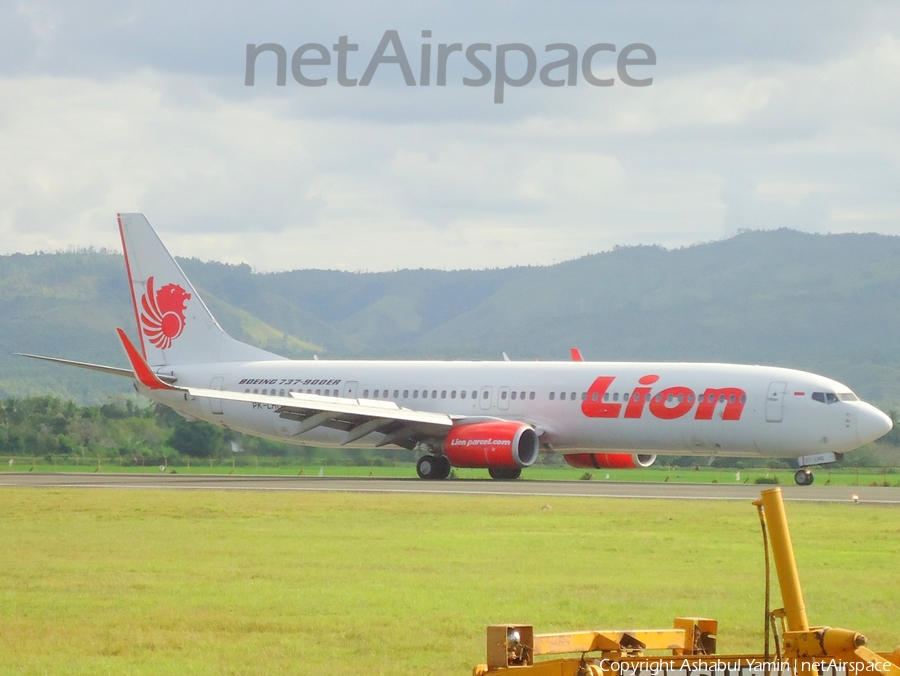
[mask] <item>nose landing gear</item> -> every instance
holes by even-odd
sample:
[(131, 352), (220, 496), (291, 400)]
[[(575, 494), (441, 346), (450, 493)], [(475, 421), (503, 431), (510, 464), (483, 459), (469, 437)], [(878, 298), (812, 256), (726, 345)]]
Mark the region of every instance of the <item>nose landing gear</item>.
[(811, 470), (802, 468), (795, 473), (794, 478), (797, 485), (801, 486), (805, 486), (812, 485), (814, 480), (814, 476)]
[(842, 460), (844, 454), (831, 452), (822, 453), (797, 457), (799, 468), (794, 476), (796, 484), (800, 486), (808, 486), (813, 484), (814, 478), (813, 474), (809, 467), (830, 464)]

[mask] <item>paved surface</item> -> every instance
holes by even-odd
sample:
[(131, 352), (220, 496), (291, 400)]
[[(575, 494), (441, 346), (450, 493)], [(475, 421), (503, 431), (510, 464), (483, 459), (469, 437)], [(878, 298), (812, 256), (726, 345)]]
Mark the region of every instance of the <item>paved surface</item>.
[[(601, 497), (711, 500), (753, 500), (768, 486), (711, 484), (580, 481), (527, 481), (501, 482), (485, 480), (464, 480), (429, 482), (413, 479), (357, 478), (209, 475), (78, 473), (26, 473), (3, 472), (0, 476), (0, 487), (63, 487), (141, 489), (222, 490), (363, 492), (384, 493), (430, 493), (445, 494)], [(900, 505), (900, 488), (819, 486), (801, 487), (792, 485), (781, 487), (786, 501), (851, 502), (857, 495), (859, 503)]]

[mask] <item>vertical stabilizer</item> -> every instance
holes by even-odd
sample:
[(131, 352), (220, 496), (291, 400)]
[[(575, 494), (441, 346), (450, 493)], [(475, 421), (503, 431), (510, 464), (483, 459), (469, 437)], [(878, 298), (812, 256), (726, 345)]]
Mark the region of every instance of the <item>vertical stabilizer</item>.
[(200, 363), (284, 359), (279, 356), (240, 342), (227, 335), (214, 318), (187, 277), (165, 247), (143, 214), (136, 213), (128, 214), (118, 214), (118, 220), (142, 353), (147, 362), (153, 366)]

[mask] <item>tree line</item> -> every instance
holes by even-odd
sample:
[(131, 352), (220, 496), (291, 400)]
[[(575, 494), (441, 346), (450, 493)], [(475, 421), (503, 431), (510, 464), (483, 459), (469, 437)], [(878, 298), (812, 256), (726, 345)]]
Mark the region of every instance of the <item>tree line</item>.
[(130, 398), (122, 397), (103, 405), (83, 406), (51, 396), (9, 398), (0, 402), (0, 456), (54, 458), (63, 460), (94, 459), (114, 460), (120, 465), (157, 465), (180, 457), (198, 459), (234, 457), (238, 455), (280, 457), (287, 462), (301, 464), (342, 464), (381, 465), (413, 460), (414, 456), (409, 451), (382, 449), (371, 451), (324, 449), (288, 444), (242, 434), (201, 421), (188, 421), (168, 407), (156, 404), (140, 405)]

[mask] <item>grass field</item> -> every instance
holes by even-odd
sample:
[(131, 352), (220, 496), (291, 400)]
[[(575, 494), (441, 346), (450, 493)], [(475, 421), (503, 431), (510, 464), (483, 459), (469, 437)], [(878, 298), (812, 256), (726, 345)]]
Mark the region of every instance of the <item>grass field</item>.
[[(595, 628), (667, 627), (676, 615), (702, 615), (720, 620), (720, 651), (760, 651), (764, 567), (755, 508), (743, 503), (519, 497), (86, 490), (10, 489), (0, 491), (0, 571), (0, 674), (457, 674), (463, 676), (484, 659), (484, 626), (507, 621), (534, 623), (537, 631)], [(788, 510), (811, 622), (861, 630), (875, 649), (888, 650), (900, 643), (900, 509), (847, 505), (790, 504)]]
[[(657, 466), (636, 470), (585, 470), (564, 466), (560, 467), (531, 467), (523, 470), (522, 480), (554, 480), (567, 481), (585, 479), (589, 476), (591, 481), (630, 481), (712, 483), (732, 484), (739, 483), (753, 483), (759, 478), (775, 478), (780, 485), (794, 484), (794, 469), (775, 469), (759, 468), (739, 470), (707, 467), (683, 468)], [(233, 466), (227, 461), (217, 460), (209, 461), (195, 460), (190, 466), (183, 462), (164, 468), (168, 473), (276, 475), (370, 476), (416, 478), (414, 463), (395, 466), (280, 465), (277, 458), (243, 457)], [(123, 466), (111, 461), (88, 459), (78, 465), (46, 462), (43, 458), (14, 458), (13, 463), (0, 462), (0, 471), (71, 472), (114, 472), (159, 473), (159, 466)], [(823, 468), (815, 469), (815, 485), (900, 486), (900, 468)], [(462, 479), (489, 479), (487, 470), (455, 468), (455, 476)]]

